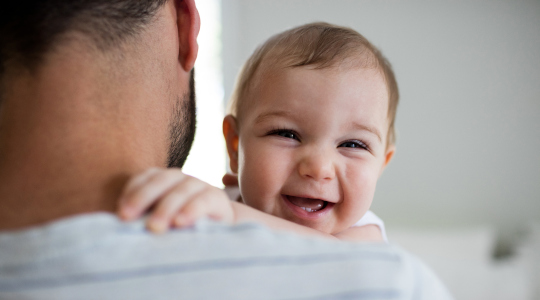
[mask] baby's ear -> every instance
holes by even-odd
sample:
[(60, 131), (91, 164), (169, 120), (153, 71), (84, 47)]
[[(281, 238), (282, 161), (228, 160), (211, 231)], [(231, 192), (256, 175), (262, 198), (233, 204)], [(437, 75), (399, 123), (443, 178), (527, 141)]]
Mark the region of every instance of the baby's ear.
[(383, 164), (381, 168), (379, 176), (381, 176), (384, 170), (389, 163), (393, 157), (395, 153), (396, 148), (395, 145), (389, 145), (386, 150)]
[(230, 165), (231, 171), (234, 173), (238, 173), (238, 149), (239, 139), (237, 127), (237, 122), (235, 117), (231, 115), (227, 115), (223, 121), (223, 131), (224, 137), (226, 141), (227, 149), (229, 155)]

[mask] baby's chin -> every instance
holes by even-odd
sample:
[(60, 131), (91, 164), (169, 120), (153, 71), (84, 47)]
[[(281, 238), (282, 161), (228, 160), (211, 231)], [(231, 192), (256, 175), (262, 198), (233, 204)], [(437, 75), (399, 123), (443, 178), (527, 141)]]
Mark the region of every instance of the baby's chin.
[(355, 224), (346, 225), (348, 224), (341, 224), (337, 222), (333, 222), (329, 220), (311, 221), (305, 220), (294, 217), (290, 217), (276, 216), (285, 219), (298, 224), (304, 226), (329, 234), (333, 235), (341, 232), (349, 228)]

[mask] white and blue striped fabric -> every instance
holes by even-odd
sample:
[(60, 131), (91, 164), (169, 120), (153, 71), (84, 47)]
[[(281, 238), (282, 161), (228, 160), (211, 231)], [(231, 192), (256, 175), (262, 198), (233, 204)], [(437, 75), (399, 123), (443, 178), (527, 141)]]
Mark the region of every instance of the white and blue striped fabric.
[(300, 237), (289, 233), (275, 232), (253, 223), (228, 226), (202, 219), (194, 228), (173, 231), (163, 235), (152, 235), (145, 230), (142, 220), (131, 223), (123, 223), (112, 214), (99, 213), (68, 218), (47, 225), (26, 230), (0, 233), (0, 299), (370, 299), (451, 299), (444, 286), (426, 266), (399, 248), (384, 244), (355, 244)]

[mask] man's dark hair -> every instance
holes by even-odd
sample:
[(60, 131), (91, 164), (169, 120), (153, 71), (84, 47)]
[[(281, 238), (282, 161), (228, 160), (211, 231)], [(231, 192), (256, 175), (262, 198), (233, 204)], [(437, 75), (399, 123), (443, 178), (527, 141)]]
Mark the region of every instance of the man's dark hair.
[[(129, 39), (138, 35), (149, 23), (153, 21), (157, 12), (168, 0), (17, 0), (1, 6), (0, 13), (0, 105), (2, 101), (2, 91), (4, 78), (8, 69), (13, 68), (25, 68), (32, 72), (39, 66), (45, 56), (49, 52), (70, 33), (74, 32), (82, 34), (91, 41), (91, 46), (103, 52), (113, 49)], [(194, 79), (192, 71), (190, 82), (190, 89), (185, 95), (180, 95), (175, 108), (172, 113), (170, 128), (170, 146), (167, 162), (169, 166), (182, 167), (189, 153), (195, 132), (195, 100)]]
[(82, 33), (92, 40), (97, 49), (104, 51), (139, 33), (153, 18), (158, 9), (168, 0), (20, 0), (4, 4), (0, 10), (0, 79), (4, 74), (7, 66), (13, 63), (17, 66), (26, 68), (31, 71), (41, 62), (44, 57), (66, 33), (73, 32)]

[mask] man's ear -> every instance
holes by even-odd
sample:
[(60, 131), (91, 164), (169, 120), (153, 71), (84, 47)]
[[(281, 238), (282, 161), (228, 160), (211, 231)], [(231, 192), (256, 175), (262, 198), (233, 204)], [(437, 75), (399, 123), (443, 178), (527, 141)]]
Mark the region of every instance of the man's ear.
[(230, 165), (231, 171), (234, 173), (238, 173), (238, 155), (239, 139), (237, 127), (237, 122), (235, 117), (231, 115), (227, 115), (223, 121), (223, 134), (226, 141), (227, 149), (229, 155)]
[(386, 151), (383, 164), (381, 168), (379, 176), (382, 175), (383, 172), (386, 167), (389, 163), (393, 157), (395, 153), (396, 148), (395, 145), (389, 145), (386, 150)]
[(193, 68), (197, 57), (198, 49), (197, 37), (200, 29), (200, 18), (199, 13), (195, 5), (195, 0), (174, 0), (175, 2), (177, 14), (177, 20), (179, 44), (179, 61), (183, 69), (187, 72)]

